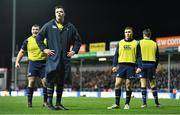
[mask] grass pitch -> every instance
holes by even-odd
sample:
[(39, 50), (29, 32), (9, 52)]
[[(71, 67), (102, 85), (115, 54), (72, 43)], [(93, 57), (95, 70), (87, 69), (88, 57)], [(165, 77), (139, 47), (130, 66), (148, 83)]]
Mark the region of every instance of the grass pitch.
[(58, 110), (60, 111), (54, 111), (50, 110), (45, 107), (42, 107), (42, 97), (34, 97), (33, 100), (33, 107), (31, 108), (27, 108), (27, 99), (25, 96), (11, 97), (9, 96), (5, 97), (1, 97), (0, 95), (0, 114), (95, 114), (110, 114), (108, 115), (117, 114), (180, 114), (180, 100), (166, 99), (159, 99), (161, 106), (160, 108), (156, 108), (153, 99), (148, 99), (147, 104), (148, 102), (148, 107), (144, 109), (140, 107), (142, 103), (141, 99), (138, 99), (132, 98), (130, 105), (131, 108), (129, 110), (125, 110), (123, 109), (125, 101), (125, 99), (121, 99), (121, 105), (120, 109), (111, 110), (107, 110), (107, 107), (113, 104), (114, 102), (114, 98), (98, 98), (78, 97), (65, 97), (61, 100), (65, 106), (71, 110), (64, 111)]

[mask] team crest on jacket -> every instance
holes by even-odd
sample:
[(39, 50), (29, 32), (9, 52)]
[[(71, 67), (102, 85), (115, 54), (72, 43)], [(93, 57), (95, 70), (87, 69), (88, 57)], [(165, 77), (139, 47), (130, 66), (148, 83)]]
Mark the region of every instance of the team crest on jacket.
[(54, 25), (52, 25), (52, 28), (56, 29), (58, 28)]

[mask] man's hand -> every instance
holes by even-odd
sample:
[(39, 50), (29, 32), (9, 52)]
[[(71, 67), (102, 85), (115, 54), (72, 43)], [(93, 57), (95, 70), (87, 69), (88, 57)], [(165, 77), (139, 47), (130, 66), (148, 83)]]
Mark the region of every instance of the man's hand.
[(56, 50), (45, 49), (42, 51), (48, 55), (48, 56), (52, 56), (56, 54), (54, 53), (55, 51)]
[(69, 51), (71, 52), (67, 52), (67, 56), (70, 57), (71, 57), (76, 53), (73, 51)]
[(155, 73), (158, 74), (162, 71), (158, 68), (156, 68)]
[(115, 67), (113, 67), (112, 70), (112, 72), (117, 72), (117, 68)]
[(136, 74), (140, 73), (141, 72), (141, 68), (137, 68), (136, 70)]
[(15, 66), (18, 70), (20, 67), (20, 66), (19, 62), (17, 62), (16, 61)]

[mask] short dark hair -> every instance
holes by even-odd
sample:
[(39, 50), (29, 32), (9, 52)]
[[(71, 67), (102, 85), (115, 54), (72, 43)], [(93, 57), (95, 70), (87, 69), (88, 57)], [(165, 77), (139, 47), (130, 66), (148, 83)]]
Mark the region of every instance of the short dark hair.
[(128, 29), (133, 30), (133, 27), (129, 26), (128, 26), (124, 29), (127, 30)]
[(148, 27), (148, 29), (143, 30), (143, 35), (148, 36), (146, 37), (151, 37), (151, 31)]
[(62, 8), (64, 11), (64, 7), (61, 5), (56, 5), (54, 9), (54, 11), (57, 9)]
[(39, 27), (39, 28), (41, 27), (37, 24), (33, 24), (32, 27)]

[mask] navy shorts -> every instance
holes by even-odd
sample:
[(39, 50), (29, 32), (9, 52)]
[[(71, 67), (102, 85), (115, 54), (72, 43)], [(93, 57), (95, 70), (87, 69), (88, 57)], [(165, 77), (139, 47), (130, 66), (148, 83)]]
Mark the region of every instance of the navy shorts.
[(135, 65), (131, 64), (119, 64), (119, 68), (117, 72), (116, 77), (118, 77), (126, 79), (130, 79), (135, 78)]
[(28, 70), (28, 77), (33, 77), (31, 76), (43, 78), (45, 77), (45, 70), (46, 60), (41, 60), (39, 61), (29, 61)]
[(142, 66), (142, 70), (138, 75), (139, 78), (147, 78), (151, 80), (155, 78), (155, 73), (156, 67), (155, 69), (155, 64), (147, 63), (143, 63)]

